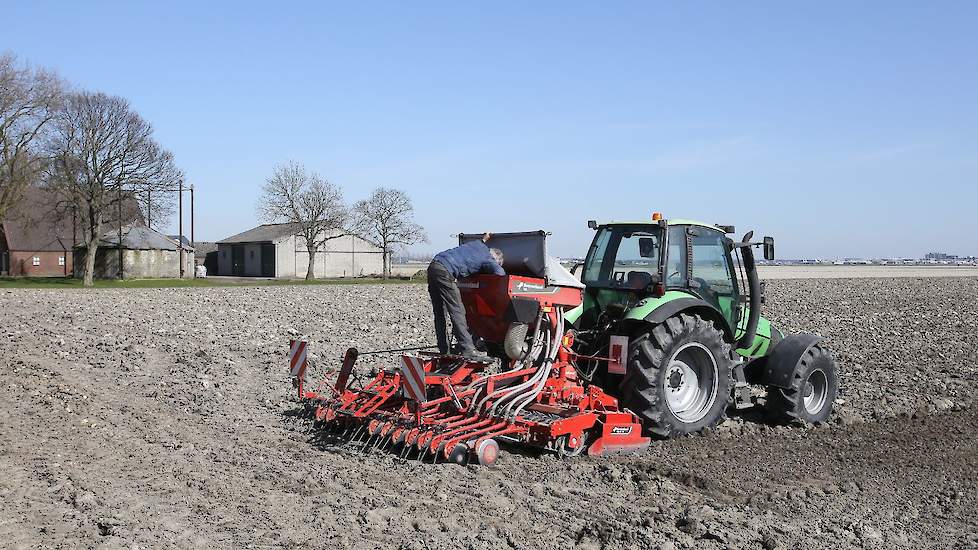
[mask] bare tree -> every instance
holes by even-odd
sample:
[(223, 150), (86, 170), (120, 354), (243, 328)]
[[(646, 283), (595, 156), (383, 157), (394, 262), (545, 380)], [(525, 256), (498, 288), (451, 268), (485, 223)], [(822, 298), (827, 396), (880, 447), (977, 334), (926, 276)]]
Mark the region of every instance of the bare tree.
[(106, 222), (114, 219), (120, 223), (128, 204), (140, 201), (147, 191), (169, 189), (178, 184), (183, 175), (176, 167), (171, 154), (155, 142), (151, 125), (131, 109), (126, 99), (101, 93), (82, 92), (69, 95), (55, 122), (52, 144), (53, 160), (50, 182), (82, 220), (83, 238), (86, 254), (83, 270), (84, 284), (89, 287), (93, 283), (95, 259), (103, 232), (107, 230)]
[(45, 159), (40, 143), (43, 139), (60, 106), (64, 85), (56, 75), (47, 71), (19, 65), (13, 54), (1, 54), (0, 59), (0, 219), (4, 218), (11, 207), (20, 200), (26, 187), (39, 181)]
[(307, 172), (304, 166), (291, 160), (288, 164), (277, 166), (274, 170), (272, 176), (266, 180), (258, 206), (259, 215), (268, 222), (285, 222), (297, 224), (309, 255), (306, 280), (315, 279), (316, 252), (328, 241), (344, 235), (349, 212), (344, 202), (341, 188), (323, 178), (314, 172)]
[[(133, 197), (138, 206), (140, 214), (148, 228), (163, 228), (177, 212), (177, 200), (178, 194), (177, 189), (164, 190), (159, 185), (143, 189), (137, 195)], [(189, 191), (185, 186), (184, 192)]]
[(354, 207), (355, 229), (365, 238), (374, 241), (382, 247), (384, 258), (383, 276), (389, 278), (391, 253), (394, 249), (428, 241), (423, 227), (414, 222), (414, 209), (409, 196), (401, 190), (381, 187), (374, 190), (369, 198), (357, 202)]

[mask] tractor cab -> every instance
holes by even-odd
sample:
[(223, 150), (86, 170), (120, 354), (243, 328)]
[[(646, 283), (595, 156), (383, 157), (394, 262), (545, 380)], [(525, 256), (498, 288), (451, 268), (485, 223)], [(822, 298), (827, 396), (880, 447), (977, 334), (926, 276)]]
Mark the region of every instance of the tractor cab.
[[(591, 223), (596, 232), (580, 273), (582, 282), (586, 285), (585, 299), (575, 318), (579, 330), (593, 328), (595, 324), (612, 318), (640, 320), (646, 318), (651, 311), (677, 300), (669, 309), (678, 313), (678, 306), (695, 304), (694, 309), (723, 328), (731, 343), (749, 336), (744, 343), (749, 351), (763, 351), (753, 345), (754, 336), (749, 335), (752, 309), (757, 315), (762, 297), (751, 248), (762, 243), (750, 243), (751, 233), (738, 243), (726, 236), (734, 231), (733, 227), (708, 224), (689, 220), (664, 220), (657, 213), (651, 222), (618, 222), (599, 225)], [(765, 258), (773, 259), (773, 238), (764, 239)], [(767, 324), (757, 318), (754, 324)]]

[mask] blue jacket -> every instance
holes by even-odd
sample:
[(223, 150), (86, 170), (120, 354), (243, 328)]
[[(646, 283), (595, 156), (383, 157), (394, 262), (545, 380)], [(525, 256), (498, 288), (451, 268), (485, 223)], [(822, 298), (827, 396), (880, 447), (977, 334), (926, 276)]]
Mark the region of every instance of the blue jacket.
[(488, 247), (482, 241), (477, 239), (437, 254), (433, 259), (443, 266), (456, 278), (462, 278), (479, 273), (490, 273), (498, 275), (505, 275), (504, 271), (491, 255)]

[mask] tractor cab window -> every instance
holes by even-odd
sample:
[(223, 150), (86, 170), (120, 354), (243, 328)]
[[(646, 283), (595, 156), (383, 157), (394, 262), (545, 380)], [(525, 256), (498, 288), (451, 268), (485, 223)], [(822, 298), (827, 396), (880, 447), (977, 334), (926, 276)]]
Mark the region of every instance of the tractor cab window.
[(653, 283), (659, 272), (660, 242), (658, 227), (632, 226), (609, 226), (600, 229), (593, 243), (587, 259), (583, 282), (590, 287), (619, 288), (637, 290), (642, 290)]
[(686, 234), (687, 226), (670, 226), (668, 237), (668, 258), (666, 266), (666, 285), (669, 287), (686, 287)]
[(691, 285), (696, 293), (716, 307), (726, 316), (731, 319), (736, 298), (737, 290), (725, 236), (718, 232), (706, 229), (696, 228), (691, 238), (692, 250), (692, 276)]

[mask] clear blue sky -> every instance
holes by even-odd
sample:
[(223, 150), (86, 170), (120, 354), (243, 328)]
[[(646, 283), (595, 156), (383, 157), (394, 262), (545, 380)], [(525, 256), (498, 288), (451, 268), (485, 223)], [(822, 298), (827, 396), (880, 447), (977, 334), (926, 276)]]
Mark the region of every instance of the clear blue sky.
[(0, 46), (33, 63), (53, 68), (78, 86), (125, 96), (153, 125), (198, 190), (197, 240), (216, 240), (255, 226), (255, 199), (274, 164), (295, 158), (342, 186), (350, 201), (365, 197), (374, 186), (401, 187), (411, 195), (433, 251), (451, 245), (458, 231), (552, 230), (552, 250), (559, 255), (583, 255), (591, 236), (586, 219), (646, 219), (653, 211), (723, 223), (776, 236), (781, 257), (916, 256), (932, 249), (978, 255), (978, 2), (727, 2), (627, 3), (563, 2), (327, 3), (241, 2), (31, 2), (5, 2), (0, 12), (6, 20)]

